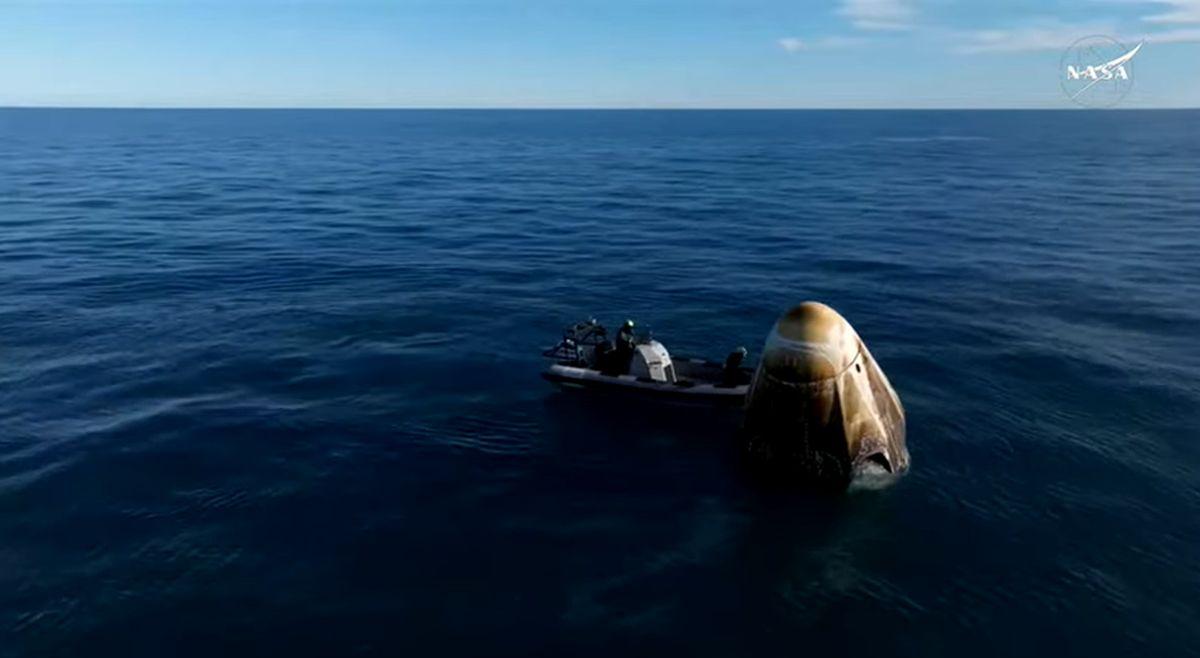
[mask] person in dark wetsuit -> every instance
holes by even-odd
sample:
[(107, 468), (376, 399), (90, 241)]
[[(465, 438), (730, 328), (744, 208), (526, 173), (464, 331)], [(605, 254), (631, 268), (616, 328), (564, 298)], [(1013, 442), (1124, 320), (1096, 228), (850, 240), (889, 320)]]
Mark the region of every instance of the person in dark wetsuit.
[(747, 354), (746, 348), (742, 347), (738, 347), (727, 356), (722, 371), (722, 380), (721, 385), (731, 387), (740, 384), (743, 378), (740, 368)]
[(614, 360), (619, 366), (622, 373), (628, 372), (629, 366), (635, 349), (634, 322), (627, 319), (617, 333), (616, 340)]

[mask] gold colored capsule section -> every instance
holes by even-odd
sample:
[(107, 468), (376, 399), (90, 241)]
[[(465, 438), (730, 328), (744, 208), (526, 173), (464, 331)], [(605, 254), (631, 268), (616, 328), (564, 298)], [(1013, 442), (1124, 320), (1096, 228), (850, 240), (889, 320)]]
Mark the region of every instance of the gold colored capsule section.
[(908, 468), (909, 459), (905, 441), (905, 417), (899, 398), (853, 327), (833, 308), (818, 302), (803, 302), (780, 317), (768, 337), (750, 390), (743, 430), (747, 452), (754, 463), (786, 476), (828, 484), (848, 484), (857, 472), (869, 468), (899, 474)]

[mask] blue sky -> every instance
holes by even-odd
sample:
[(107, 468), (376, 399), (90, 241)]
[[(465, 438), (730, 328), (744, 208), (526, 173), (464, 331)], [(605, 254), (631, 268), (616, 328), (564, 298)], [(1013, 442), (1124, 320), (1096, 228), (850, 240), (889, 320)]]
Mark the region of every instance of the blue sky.
[(1134, 63), (1134, 88), (1122, 107), (1199, 107), (1200, 99), (1200, 0), (1014, 0), (1010, 1), (926, 0), (731, 1), (727, 0), (503, 0), (290, 1), (276, 0), (0, 1), (0, 106), (320, 107), (1069, 107), (1058, 81), (1061, 52), (1078, 36), (1108, 34), (1128, 43), (1148, 41)]

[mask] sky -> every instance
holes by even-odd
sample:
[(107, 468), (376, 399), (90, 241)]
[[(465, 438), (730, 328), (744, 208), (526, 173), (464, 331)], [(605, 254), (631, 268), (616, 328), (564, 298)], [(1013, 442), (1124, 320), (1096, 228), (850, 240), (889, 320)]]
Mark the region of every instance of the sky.
[(1077, 38), (1100, 33), (1130, 45), (1146, 41), (1132, 63), (1133, 87), (1121, 107), (1200, 107), (1200, 0), (389, 0), (76, 0), (0, 1), (0, 106), (174, 107), (725, 108), (1071, 108), (1059, 84), (1063, 51)]

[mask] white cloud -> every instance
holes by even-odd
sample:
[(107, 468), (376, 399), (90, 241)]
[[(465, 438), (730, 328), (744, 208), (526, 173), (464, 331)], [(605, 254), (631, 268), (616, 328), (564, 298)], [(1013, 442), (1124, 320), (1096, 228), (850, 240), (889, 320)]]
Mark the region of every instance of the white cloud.
[(857, 47), (871, 42), (867, 38), (833, 35), (810, 40), (806, 40), (795, 37), (787, 37), (777, 40), (778, 46), (788, 53), (796, 53), (804, 51), (823, 50), (830, 50)]
[(1200, 42), (1200, 28), (1191, 28), (1187, 29), (1178, 29), (1147, 33), (1144, 38), (1148, 42), (1152, 44), (1165, 43), (1185, 43)]
[(1154, 14), (1143, 17), (1146, 22), (1162, 24), (1200, 23), (1200, 0), (1160, 0), (1153, 3), (1157, 5), (1167, 5), (1171, 8), (1164, 13)]
[(1153, 31), (1122, 31), (1112, 22), (1067, 23), (1055, 20), (1040, 19), (1029, 24), (1008, 29), (981, 30), (954, 33), (950, 35), (956, 44), (953, 50), (965, 54), (1030, 52), (1039, 51), (1062, 51), (1077, 39), (1094, 35), (1108, 35), (1125, 44), (1134, 44), (1144, 41), (1150, 44), (1200, 42), (1200, 28), (1183, 28)]
[(955, 51), (966, 54), (987, 53), (1022, 52), (1049, 50), (1062, 50), (1067, 47), (1074, 41), (1085, 36), (1100, 34), (1111, 34), (1115, 31), (1112, 24), (1095, 22), (1076, 24), (1071, 24), (1054, 21), (1041, 20), (1031, 24), (1009, 29), (996, 29), (962, 32), (955, 35), (958, 44)]
[(805, 44), (803, 40), (795, 37), (786, 37), (778, 40), (777, 43), (783, 50), (789, 53), (794, 53), (799, 52), (805, 49)]
[(838, 12), (842, 16), (847, 17), (856, 28), (867, 30), (906, 30), (911, 28), (915, 12), (906, 0), (842, 0), (842, 5)]

